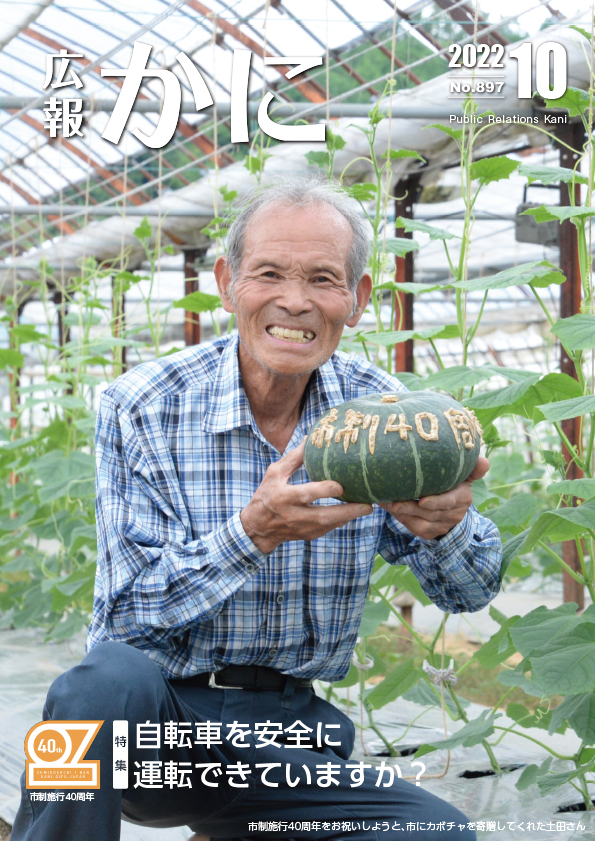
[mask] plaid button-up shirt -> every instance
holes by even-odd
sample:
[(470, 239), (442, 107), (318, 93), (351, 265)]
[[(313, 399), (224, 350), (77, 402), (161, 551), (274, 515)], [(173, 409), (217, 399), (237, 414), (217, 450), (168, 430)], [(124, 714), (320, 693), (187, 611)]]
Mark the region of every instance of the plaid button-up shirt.
[[(376, 555), (411, 568), (429, 597), (446, 612), (478, 611), (498, 592), (501, 546), (496, 525), (471, 508), (463, 521), (440, 540), (424, 540), (415, 536), (381, 508), (315, 540), (284, 542), (268, 555), (260, 551), (243, 530), (240, 514), (262, 481), (267, 468), (281, 456), (264, 437), (255, 422), (241, 380), (235, 335), (138, 366), (117, 379), (103, 394), (97, 424), (97, 510), (99, 553), (93, 614), (87, 649), (106, 639), (130, 643), (149, 653), (167, 677), (184, 677), (234, 664), (262, 664), (299, 677), (338, 680), (347, 673)], [(310, 426), (330, 407), (368, 393), (404, 390), (403, 384), (362, 359), (338, 352), (311, 376), (302, 415), (287, 449), (297, 446)], [(294, 484), (309, 481), (303, 467), (290, 479)], [(336, 504), (336, 500), (322, 500), (317, 504)]]

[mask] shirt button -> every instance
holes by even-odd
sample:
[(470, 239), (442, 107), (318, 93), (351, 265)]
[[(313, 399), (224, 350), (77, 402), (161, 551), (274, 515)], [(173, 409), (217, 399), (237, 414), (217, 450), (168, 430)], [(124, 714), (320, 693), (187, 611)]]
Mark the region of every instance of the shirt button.
[(278, 654), (278, 649), (276, 648), (271, 648), (269, 653), (272, 658)]
[(245, 570), (250, 573), (254, 572), (256, 569), (256, 565), (251, 562), (247, 562), (249, 563), (245, 563)]
[(284, 594), (280, 593), (277, 597), (276, 600), (278, 604), (282, 604), (285, 600), (285, 598)]

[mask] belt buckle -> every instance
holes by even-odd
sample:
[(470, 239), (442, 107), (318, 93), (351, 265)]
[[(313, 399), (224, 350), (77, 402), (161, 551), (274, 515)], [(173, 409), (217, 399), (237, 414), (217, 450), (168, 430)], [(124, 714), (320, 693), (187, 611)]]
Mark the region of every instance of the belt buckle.
[(212, 671), (209, 675), (208, 687), (218, 689), (230, 689), (241, 690), (244, 688), (240, 686), (235, 686), (220, 684), (216, 682), (216, 678), (217, 672)]

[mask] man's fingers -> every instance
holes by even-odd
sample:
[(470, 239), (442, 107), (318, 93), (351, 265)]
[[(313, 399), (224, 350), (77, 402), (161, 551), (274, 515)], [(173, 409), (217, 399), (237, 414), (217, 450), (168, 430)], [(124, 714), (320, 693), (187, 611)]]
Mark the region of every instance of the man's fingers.
[(330, 498), (337, 498), (343, 494), (343, 487), (338, 483), (331, 480), (316, 482), (311, 482), (300, 485), (291, 485), (291, 490), (296, 492), (296, 502), (299, 504), (309, 504), (319, 499)]
[(457, 523), (456, 521), (428, 520), (421, 517), (403, 517), (398, 520), (411, 532), (425, 539), (431, 539), (442, 536), (450, 531)]
[(420, 508), (430, 511), (449, 510), (455, 507), (468, 506), (472, 504), (472, 491), (469, 483), (464, 482), (461, 486), (442, 494), (429, 496), (421, 498), (418, 503)]
[(342, 505), (316, 506), (318, 510), (318, 519), (321, 526), (338, 527), (356, 518), (372, 514), (373, 508), (372, 504), (352, 503), (347, 503)]
[(386, 510), (402, 522), (406, 519), (415, 518), (421, 521), (428, 522), (441, 522), (462, 519), (468, 509), (467, 505), (458, 500), (455, 504), (445, 507), (436, 508), (422, 507), (419, 503), (412, 501), (389, 504), (383, 504), (380, 506)]
[(471, 483), (484, 477), (488, 471), (490, 467), (490, 462), (486, 457), (480, 456), (478, 462), (476, 466), (470, 475), (465, 482)]
[(305, 437), (298, 446), (284, 455), (274, 466), (280, 475), (288, 478), (296, 472), (303, 463), (303, 458), (306, 438)]

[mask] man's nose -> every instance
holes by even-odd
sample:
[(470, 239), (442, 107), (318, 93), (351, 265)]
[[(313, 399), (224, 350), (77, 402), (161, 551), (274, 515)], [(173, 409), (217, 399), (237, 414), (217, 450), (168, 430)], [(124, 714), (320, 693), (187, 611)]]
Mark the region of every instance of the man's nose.
[(280, 293), (276, 301), (277, 305), (285, 309), (290, 313), (294, 315), (309, 311), (313, 308), (311, 297), (311, 289), (309, 283), (304, 280), (296, 278), (286, 278), (280, 286)]

